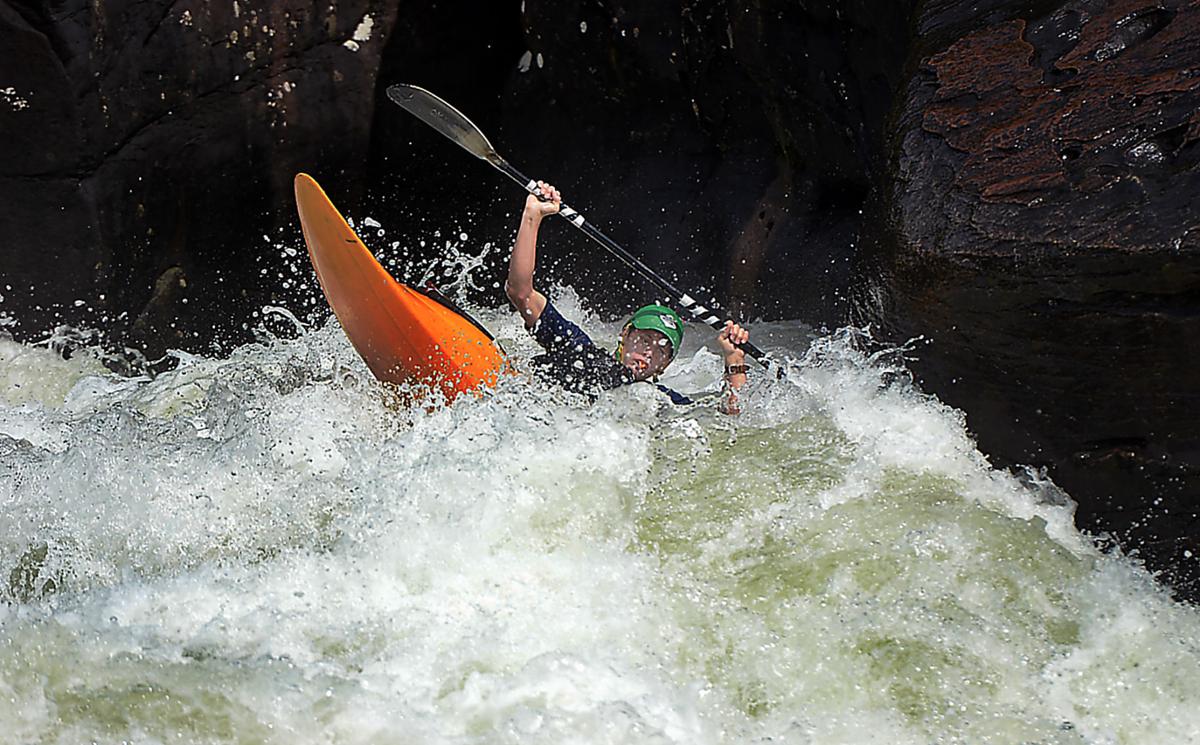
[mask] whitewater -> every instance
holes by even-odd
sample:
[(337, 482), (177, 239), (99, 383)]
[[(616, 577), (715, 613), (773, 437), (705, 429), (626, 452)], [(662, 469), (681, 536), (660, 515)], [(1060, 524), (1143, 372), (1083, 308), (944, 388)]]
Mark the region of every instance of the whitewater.
[[(646, 384), (604, 393), (595, 402), (547, 389), (520, 371), (480, 397), (417, 405), (374, 382), (333, 319), (210, 356), (174, 353), (179, 365), (157, 376), (121, 377), (103, 367), (99, 349), (85, 346), (66, 359), (50, 347), (0, 340), (0, 743), (926, 743), (1163, 744), (1200, 742), (1200, 612), (1172, 601), (1135, 560), (1076, 530), (1071, 499), (1038, 473), (995, 469), (976, 448), (961, 414), (918, 390), (905, 370), (906, 349), (883, 349), (864, 328), (820, 333), (796, 323), (758, 324), (753, 338), (781, 362), (782, 378), (754, 371), (741, 417), (722, 416), (710, 399), (679, 409)], [(664, 383), (686, 393), (718, 391), (721, 362), (695, 326)], [(537, 350), (512, 312), (475, 307), (520, 368)], [(617, 331), (561, 288), (555, 303), (599, 340), (614, 340)], [(291, 324), (286, 310), (264, 311)]]

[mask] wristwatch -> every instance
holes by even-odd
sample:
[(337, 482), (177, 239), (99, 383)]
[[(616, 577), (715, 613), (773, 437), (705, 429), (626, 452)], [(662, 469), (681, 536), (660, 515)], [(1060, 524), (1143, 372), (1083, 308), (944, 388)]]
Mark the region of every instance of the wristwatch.
[(745, 364), (739, 364), (735, 365), (725, 365), (725, 376), (727, 377), (739, 374), (747, 374), (749, 370), (749, 366)]

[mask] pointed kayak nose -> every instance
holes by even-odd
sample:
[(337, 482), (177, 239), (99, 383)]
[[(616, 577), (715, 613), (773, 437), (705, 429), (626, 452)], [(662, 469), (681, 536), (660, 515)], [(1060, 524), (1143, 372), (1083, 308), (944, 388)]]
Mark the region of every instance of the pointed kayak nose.
[(449, 401), (462, 392), (493, 384), (508, 365), (489, 335), (462, 313), (395, 280), (371, 254), (313, 177), (301, 172), (294, 179), (297, 208), (308, 253), (325, 296), (350, 341), (378, 380), (393, 383), (419, 382), (441, 390)]

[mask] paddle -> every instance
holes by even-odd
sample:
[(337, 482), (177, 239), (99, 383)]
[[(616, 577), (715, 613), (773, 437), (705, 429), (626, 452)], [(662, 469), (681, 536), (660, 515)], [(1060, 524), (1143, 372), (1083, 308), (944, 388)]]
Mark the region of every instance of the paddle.
[[(391, 100), (475, 156), (486, 161), (531, 193), (541, 198), (536, 182), (526, 177), (499, 155), (481, 131), (463, 114), (438, 96), (420, 87), (406, 84), (396, 84), (388, 87), (387, 94)], [(652, 270), (579, 214), (564, 203), (560, 208), (559, 214), (642, 276), (666, 292), (696, 319), (720, 331), (725, 323), (713, 312), (698, 303)], [(748, 341), (740, 347), (766, 368), (769, 361), (765, 354)]]

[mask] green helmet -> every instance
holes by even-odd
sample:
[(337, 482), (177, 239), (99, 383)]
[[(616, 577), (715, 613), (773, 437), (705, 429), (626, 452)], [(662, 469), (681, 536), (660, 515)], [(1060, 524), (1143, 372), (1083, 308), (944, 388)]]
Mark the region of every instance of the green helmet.
[(672, 346), (671, 356), (672, 360), (679, 350), (683, 336), (683, 322), (679, 314), (670, 308), (657, 304), (650, 304), (637, 309), (626, 324), (626, 328), (631, 327), (638, 329), (655, 330), (665, 335)]

